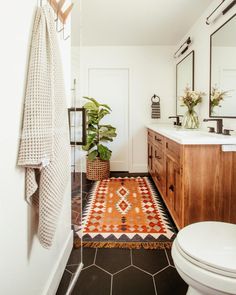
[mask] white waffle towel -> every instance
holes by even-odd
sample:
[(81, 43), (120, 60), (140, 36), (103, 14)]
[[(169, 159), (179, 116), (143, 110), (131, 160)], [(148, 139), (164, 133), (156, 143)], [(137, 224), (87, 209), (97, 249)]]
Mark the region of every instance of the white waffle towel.
[(18, 165), (22, 166), (26, 168), (26, 198), (29, 203), (34, 205), (38, 208), (39, 218), (38, 235), (40, 242), (45, 248), (49, 248), (52, 244), (61, 210), (64, 193), (69, 180), (70, 171), (69, 156), (70, 151), (69, 144), (69, 130), (67, 118), (67, 110), (62, 68), (59, 50), (53, 16), (47, 5), (37, 9), (33, 31), (30, 56), (25, 99), (23, 125), (18, 160)]

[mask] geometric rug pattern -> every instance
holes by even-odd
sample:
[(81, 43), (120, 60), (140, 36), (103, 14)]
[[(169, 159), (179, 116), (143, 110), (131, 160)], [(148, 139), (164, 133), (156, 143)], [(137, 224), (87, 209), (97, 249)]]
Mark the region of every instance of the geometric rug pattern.
[(170, 248), (176, 233), (163, 206), (163, 204), (157, 191), (151, 182), (147, 177), (121, 177), (115, 178), (111, 178), (95, 182), (94, 186), (90, 193), (89, 199), (85, 209), (83, 211), (83, 218), (81, 227), (77, 233), (79, 239), (82, 239), (84, 247), (109, 248), (123, 248), (136, 249), (140, 248), (151, 249)]

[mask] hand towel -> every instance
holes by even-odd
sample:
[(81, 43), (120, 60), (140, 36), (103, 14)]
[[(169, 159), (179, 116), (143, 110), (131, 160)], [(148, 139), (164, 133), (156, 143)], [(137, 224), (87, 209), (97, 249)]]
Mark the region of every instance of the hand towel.
[(18, 165), (26, 168), (26, 199), (31, 204), (36, 205), (39, 215), (38, 236), (41, 244), (46, 248), (50, 248), (53, 242), (62, 206), (65, 189), (69, 181), (70, 167), (69, 129), (68, 125), (66, 99), (64, 87), (63, 74), (59, 49), (53, 16), (47, 5), (37, 9), (34, 23), (27, 81), (24, 108), (23, 124), (18, 159)]

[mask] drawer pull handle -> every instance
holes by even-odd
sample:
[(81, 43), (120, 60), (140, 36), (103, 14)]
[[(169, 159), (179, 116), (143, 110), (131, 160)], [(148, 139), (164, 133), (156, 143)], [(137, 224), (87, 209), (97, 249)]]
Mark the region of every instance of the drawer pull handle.
[(155, 135), (155, 140), (159, 142), (163, 141), (162, 140), (156, 136)]
[(156, 175), (157, 178), (159, 182), (160, 180), (161, 182), (161, 178), (157, 172)]
[(152, 159), (152, 156), (150, 155), (147, 157), (150, 159)]
[(174, 185), (170, 185), (169, 187), (169, 191), (170, 189), (173, 193), (174, 191)]
[(156, 158), (160, 160), (161, 158), (161, 157), (157, 155), (157, 151), (155, 151), (155, 158)]

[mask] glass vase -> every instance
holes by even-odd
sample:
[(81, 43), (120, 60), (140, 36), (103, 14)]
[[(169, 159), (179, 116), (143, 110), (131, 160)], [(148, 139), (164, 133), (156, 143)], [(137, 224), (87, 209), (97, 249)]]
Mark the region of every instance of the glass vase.
[(188, 110), (185, 114), (183, 120), (183, 127), (189, 129), (195, 129), (199, 128), (199, 121), (197, 113), (193, 110)]

